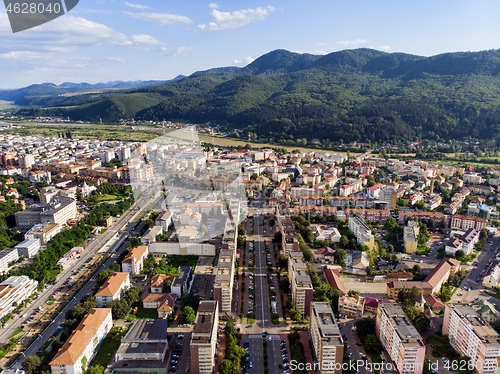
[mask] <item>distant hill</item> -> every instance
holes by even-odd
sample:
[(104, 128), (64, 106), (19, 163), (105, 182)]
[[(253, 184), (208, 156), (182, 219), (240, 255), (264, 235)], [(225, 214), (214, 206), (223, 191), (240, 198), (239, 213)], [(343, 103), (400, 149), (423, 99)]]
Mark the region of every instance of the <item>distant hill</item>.
[(24, 112), (33, 114), (46, 113), (69, 116), (73, 119), (116, 121), (127, 116), (151, 120), (183, 120), (201, 123), (208, 121), (225, 126), (252, 132), (274, 141), (305, 138), (310, 140), (316, 138), (323, 142), (372, 141), (378, 142), (421, 139), (490, 139), (500, 145), (500, 50), (446, 53), (430, 57), (424, 57), (401, 53), (389, 53), (366, 48), (335, 52), (321, 56), (278, 50), (267, 53), (243, 68), (228, 67), (211, 69), (171, 82), (134, 89), (118, 95), (108, 94), (93, 97), (84, 104), (69, 108), (59, 107)]
[(10, 90), (0, 90), (0, 100), (11, 101), (15, 102), (18, 105), (38, 105), (31, 103), (31, 100), (36, 101), (42, 97), (52, 96), (91, 90), (124, 89), (138, 88), (148, 86), (161, 84), (184, 78), (186, 76), (180, 75), (171, 80), (161, 81), (157, 80), (143, 81), (112, 81), (105, 83), (98, 83), (94, 84), (84, 83), (75, 83), (67, 82), (57, 85), (51, 83), (37, 84), (31, 85), (23, 88)]

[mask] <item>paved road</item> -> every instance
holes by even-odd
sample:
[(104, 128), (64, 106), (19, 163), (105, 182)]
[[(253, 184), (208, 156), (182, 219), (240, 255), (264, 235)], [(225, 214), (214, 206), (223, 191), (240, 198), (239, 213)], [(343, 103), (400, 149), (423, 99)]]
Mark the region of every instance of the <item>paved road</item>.
[[(80, 267), (97, 252), (99, 248), (124, 227), (135, 215), (139, 211), (147, 210), (154, 201), (155, 194), (152, 198), (142, 197), (125, 213), (119, 219), (106, 233), (93, 242), (75, 263), (72, 267), (62, 272), (58, 282), (41, 295), (37, 297), (36, 302), (32, 302), (29, 308), (23, 312), (29, 315), (37, 307), (48, 299), (54, 290), (61, 287), (67, 277), (73, 269)], [(35, 355), (45, 342), (53, 333), (57, 327), (65, 321), (65, 313), (74, 306), (85, 296), (90, 294), (91, 288), (95, 286), (95, 280), (99, 272), (109, 267), (126, 247), (126, 242), (119, 249), (116, 254), (112, 255), (89, 282), (85, 285), (65, 307), (42, 334), (40, 334), (37, 338), (25, 351), (16, 363), (14, 363), (10, 368), (20, 369), (26, 356), (30, 356)], [(17, 319), (15, 323), (9, 329), (16, 329), (15, 325), (19, 325), (20, 323), (24, 323), (24, 319)]]
[(270, 307), (268, 290), (267, 275), (266, 258), (264, 241), (262, 237), (262, 216), (257, 214), (254, 218), (255, 222), (254, 227), (255, 239), (254, 237), (255, 275), (255, 297), (256, 325), (260, 328), (258, 332), (262, 333), (264, 331), (268, 328), (272, 327), (270, 315)]
[(262, 336), (258, 334), (253, 334), (248, 336), (249, 346), (249, 362), (252, 363), (252, 367), (249, 370), (249, 374), (263, 374), (264, 370), (263, 349), (262, 340)]
[[(282, 357), (282, 351), (280, 345), (281, 340), (279, 335), (272, 334), (274, 335), (268, 335), (267, 339), (268, 359), (268, 363), (269, 373), (281, 373), (284, 371), (281, 369), (279, 369), (279, 365), (282, 365), (283, 362)], [(271, 338), (271, 340), (268, 339)], [(290, 361), (290, 355), (289, 358)]]

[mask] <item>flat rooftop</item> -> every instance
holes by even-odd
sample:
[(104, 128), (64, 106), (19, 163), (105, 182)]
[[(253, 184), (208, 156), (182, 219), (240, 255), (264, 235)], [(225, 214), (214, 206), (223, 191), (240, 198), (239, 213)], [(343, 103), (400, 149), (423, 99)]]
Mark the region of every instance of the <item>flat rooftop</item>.
[(136, 342), (148, 342), (148, 340), (151, 342), (167, 341), (167, 328), (168, 324), (167, 320), (159, 319), (145, 319), (141, 320), (136, 320), (125, 336), (121, 341), (127, 343)]
[(311, 305), (311, 316), (315, 318), (322, 338), (336, 345), (342, 345), (341, 333), (334, 316), (331, 307), (328, 302), (312, 302)]
[(395, 329), (403, 342), (410, 343), (415, 343), (423, 345), (422, 339), (420, 335), (416, 329), (410, 322), (403, 310), (402, 307), (396, 304), (391, 304), (382, 304), (380, 305), (382, 312), (385, 312), (389, 319), (392, 325)]

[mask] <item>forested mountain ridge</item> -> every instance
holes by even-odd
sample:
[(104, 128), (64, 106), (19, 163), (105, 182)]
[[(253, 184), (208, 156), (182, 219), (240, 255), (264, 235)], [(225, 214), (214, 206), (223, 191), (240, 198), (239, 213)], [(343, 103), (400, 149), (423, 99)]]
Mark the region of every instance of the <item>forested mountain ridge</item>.
[[(149, 120), (181, 120), (202, 123), (207, 121), (255, 133), (272, 141), (302, 138), (316, 138), (325, 142), (413, 140), (423, 138), (444, 140), (470, 138), (500, 140), (500, 50), (447, 53), (430, 57), (424, 57), (401, 53), (387, 53), (370, 49), (357, 49), (335, 52), (322, 56), (295, 53), (283, 50), (272, 51), (260, 57), (244, 68), (219, 68), (193, 74), (183, 79), (160, 85), (140, 88), (123, 95), (120, 105), (113, 95), (95, 103), (86, 104), (84, 108), (52, 108), (45, 113), (68, 115), (73, 119), (116, 121), (126, 115)], [(154, 94), (154, 100), (145, 100), (132, 111), (122, 105), (125, 101), (131, 105), (143, 95), (150, 97)]]

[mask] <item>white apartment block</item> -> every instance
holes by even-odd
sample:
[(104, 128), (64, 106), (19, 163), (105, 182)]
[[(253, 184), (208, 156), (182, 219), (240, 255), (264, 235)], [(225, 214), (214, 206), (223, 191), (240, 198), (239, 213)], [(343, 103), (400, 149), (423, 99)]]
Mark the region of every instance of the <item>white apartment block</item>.
[(37, 255), (40, 249), (40, 240), (38, 239), (27, 239), (15, 246), (14, 248), (18, 250), (18, 253), (19, 257), (31, 258)]
[(7, 248), (0, 251), (0, 273), (2, 274), (7, 272), (9, 268), (9, 264), (18, 260), (19, 258), (18, 250), (14, 248)]
[(356, 317), (362, 317), (364, 310), (364, 297), (357, 295), (352, 296), (346, 296), (340, 297), (338, 303), (338, 307), (339, 313)]
[(18, 306), (21, 303), (37, 290), (38, 282), (26, 276), (11, 276), (1, 283), (0, 284), (0, 318), (5, 316), (15, 309), (13, 305), (15, 302)]
[(115, 300), (119, 300), (122, 296), (125, 290), (130, 287), (130, 276), (128, 272), (116, 272), (111, 274), (95, 295), (97, 302), (98, 308), (106, 307), (111, 301)]
[(500, 373), (500, 368), (498, 365), (500, 358), (500, 336), (494, 329), (479, 316), (477, 311), (471, 305), (461, 305), (448, 303), (445, 307), (445, 313), (443, 323), (442, 333), (448, 335), (451, 344), (460, 355), (470, 357), (478, 374), (496, 374)]
[(309, 315), (310, 309), (310, 304), (312, 300), (313, 288), (306, 264), (302, 252), (298, 251), (290, 251), (288, 254), (288, 271), (292, 298), (298, 310), (305, 315)]
[(214, 290), (214, 295), (213, 293), (214, 300), (218, 301), (218, 307), (220, 312), (231, 312), (232, 300), (232, 292), (234, 284), (234, 274), (235, 254), (235, 250), (230, 250), (222, 249), (220, 252), (219, 259), (216, 271)]
[(199, 305), (191, 336), (190, 347), (190, 357), (191, 359), (190, 372), (194, 374), (209, 374), (213, 373), (217, 351), (217, 334), (219, 322), (219, 309), (217, 305), (217, 301), (213, 300), (211, 301), (201, 301)]
[(78, 326), (58, 352), (50, 363), (52, 374), (83, 374), (97, 351), (100, 344), (112, 327), (113, 326), (111, 309), (107, 308), (95, 308), (90, 310)]
[(144, 261), (148, 254), (148, 246), (139, 246), (134, 248), (127, 254), (122, 262), (122, 272), (126, 272), (133, 275), (140, 274), (143, 268)]
[(357, 217), (351, 216), (349, 218), (348, 225), (349, 229), (353, 232), (356, 237), (357, 241), (360, 245), (366, 245), (371, 248), (373, 248), (375, 244), (375, 239), (370, 229)]
[(341, 333), (338, 325), (330, 305), (328, 302), (311, 302), (310, 322), (309, 331), (315, 355), (319, 364), (319, 368), (318, 372), (321, 374), (342, 374), (343, 355), (344, 347)]
[(416, 329), (411, 323), (400, 305), (391, 303), (380, 303), (378, 308), (376, 322), (376, 334), (383, 346), (391, 358), (394, 366), (400, 374), (422, 374), (423, 370), (425, 355), (425, 347), (422, 338)]

